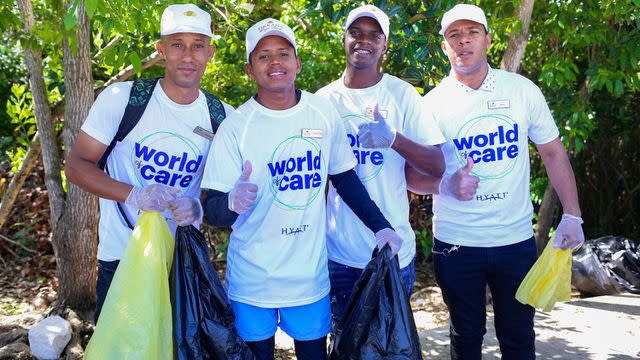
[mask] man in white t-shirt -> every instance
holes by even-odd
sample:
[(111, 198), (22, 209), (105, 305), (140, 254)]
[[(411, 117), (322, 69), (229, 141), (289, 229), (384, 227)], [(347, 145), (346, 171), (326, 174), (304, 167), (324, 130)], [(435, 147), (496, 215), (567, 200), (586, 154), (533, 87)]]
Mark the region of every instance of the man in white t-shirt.
[[(381, 210), (404, 241), (398, 252), (398, 256), (407, 296), (410, 296), (415, 278), (414, 264), (416, 251), (415, 235), (409, 223), (409, 207), (405, 177), (405, 167), (410, 167), (437, 177), (441, 176), (444, 170), (444, 160), (441, 150), (436, 145), (443, 143), (444, 138), (432, 118), (423, 116), (420, 106), (420, 96), (413, 86), (398, 78), (380, 71), (380, 59), (388, 48), (389, 18), (385, 13), (374, 5), (364, 5), (354, 9), (348, 14), (342, 39), (347, 61), (345, 72), (342, 77), (319, 90), (317, 94), (331, 100), (339, 112), (346, 130), (349, 142), (358, 162), (355, 170), (371, 196), (380, 206)], [(369, 261), (376, 242), (374, 234), (355, 215), (331, 185), (328, 195), (327, 239), (333, 322), (336, 326), (342, 317), (356, 280)]]
[(330, 286), (327, 267), (325, 186), (329, 178), (357, 215), (375, 234), (380, 245), (402, 241), (368, 195), (353, 169), (356, 163), (339, 115), (330, 102), (323, 98), (295, 88), (295, 79), (301, 68), (293, 31), (286, 24), (274, 19), (265, 19), (252, 26), (246, 34), (247, 75), (257, 83), (258, 93), (241, 106), (221, 125), (213, 143), (203, 181), (203, 187), (210, 189), (205, 204), (207, 219), (215, 225), (232, 225), (227, 261), (226, 283), (239, 334), (251, 347), (257, 359), (274, 359), (274, 335), (278, 325), (294, 339), (297, 358), (303, 360), (326, 359), (326, 337), (332, 325), (329, 298)]
[[(198, 134), (210, 133), (212, 125), (204, 93), (198, 89), (207, 64), (216, 49), (211, 43), (211, 16), (193, 4), (169, 5), (163, 12), (161, 20), (161, 40), (157, 42), (156, 48), (165, 61), (165, 77), (159, 80), (138, 123), (122, 141), (117, 142), (106, 162), (106, 173), (96, 165), (115, 136), (128, 104), (132, 83), (116, 83), (106, 88), (95, 101), (67, 160), (65, 171), (68, 179), (85, 190), (100, 197), (100, 206), (96, 322), (117, 266), (124, 252), (132, 232), (130, 225), (135, 223), (142, 211), (160, 211), (165, 216), (172, 231), (179, 225), (199, 224), (202, 217), (200, 202), (200, 184), (211, 140)], [(227, 114), (234, 109), (224, 104)]]
[(492, 295), (496, 330), (503, 359), (535, 359), (534, 309), (515, 300), (516, 290), (538, 256), (532, 228), (532, 207), (529, 188), (530, 166), (528, 138), (534, 143), (544, 163), (548, 176), (562, 203), (564, 214), (556, 232), (553, 245), (564, 250), (580, 246), (584, 240), (575, 180), (570, 164), (551, 113), (539, 88), (529, 80), (519, 75), (490, 68), (487, 62), (487, 53), (491, 40), (484, 11), (473, 5), (457, 5), (444, 14), (441, 22), (442, 48), (451, 63), (451, 74), (424, 97), (423, 109), (438, 123), (447, 141), (442, 148), (445, 156), (446, 170), (442, 179), (427, 179), (413, 172), (408, 175), (409, 189), (424, 193), (434, 193), (433, 220), (435, 273), (450, 313), (451, 359), (480, 359), (486, 319), (485, 286), (489, 286)]

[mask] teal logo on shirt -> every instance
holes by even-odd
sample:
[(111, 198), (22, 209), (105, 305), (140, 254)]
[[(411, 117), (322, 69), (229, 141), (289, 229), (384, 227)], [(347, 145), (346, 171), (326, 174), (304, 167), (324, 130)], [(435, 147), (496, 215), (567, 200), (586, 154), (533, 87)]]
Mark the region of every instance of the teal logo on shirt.
[(369, 149), (361, 147), (359, 136), (357, 135), (358, 131), (358, 126), (363, 123), (373, 121), (369, 118), (361, 115), (351, 114), (343, 116), (350, 145), (352, 147), (354, 155), (358, 163), (355, 170), (362, 182), (366, 182), (371, 180), (378, 176), (384, 164), (384, 154), (386, 149)]
[(137, 170), (135, 174), (139, 184), (158, 183), (186, 190), (190, 187), (195, 175), (203, 164), (203, 157), (198, 149), (192, 141), (182, 136), (168, 132), (156, 132), (145, 137), (135, 143), (132, 153), (132, 161)]
[(293, 136), (280, 143), (274, 151), (267, 165), (271, 180), (269, 184), (270, 190), (274, 197), (274, 201), (283, 208), (293, 210), (304, 210), (316, 199), (323, 189), (323, 183), (324, 175), (322, 153), (319, 145), (315, 139)]
[(518, 124), (505, 115), (492, 114), (479, 116), (468, 121), (461, 127), (456, 135), (452, 140), (457, 151), (456, 155), (460, 164), (466, 163), (466, 158), (470, 156), (474, 163), (473, 174), (483, 179), (499, 179), (510, 173), (514, 168), (518, 159), (519, 151), (519, 131)]

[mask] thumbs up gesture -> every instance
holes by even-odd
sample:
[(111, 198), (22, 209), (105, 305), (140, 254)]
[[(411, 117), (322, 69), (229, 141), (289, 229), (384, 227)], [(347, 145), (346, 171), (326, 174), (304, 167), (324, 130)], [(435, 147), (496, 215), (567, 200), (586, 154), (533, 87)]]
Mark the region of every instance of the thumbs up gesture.
[(453, 174), (445, 175), (442, 179), (439, 186), (439, 192), (440, 194), (454, 197), (459, 200), (464, 201), (472, 200), (478, 188), (480, 179), (476, 176), (470, 174), (471, 170), (473, 169), (474, 163), (471, 157), (467, 157), (467, 164), (456, 171)]
[(248, 211), (255, 205), (255, 201), (257, 197), (258, 188), (256, 184), (248, 182), (252, 171), (252, 167), (250, 161), (245, 161), (242, 173), (236, 182), (233, 188), (228, 195), (228, 208), (233, 211), (239, 214), (242, 214)]
[(374, 118), (374, 122), (367, 122), (360, 125), (359, 128), (358, 135), (360, 143), (364, 148), (388, 148), (392, 146), (396, 136), (396, 130), (388, 125), (384, 117), (380, 114), (377, 103), (373, 112)]

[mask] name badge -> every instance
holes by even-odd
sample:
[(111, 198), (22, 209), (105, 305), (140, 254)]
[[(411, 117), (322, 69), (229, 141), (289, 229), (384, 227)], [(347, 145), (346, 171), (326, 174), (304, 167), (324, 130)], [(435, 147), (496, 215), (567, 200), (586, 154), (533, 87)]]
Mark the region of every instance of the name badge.
[(210, 141), (212, 141), (214, 137), (214, 133), (203, 128), (199, 126), (198, 126), (192, 131), (196, 134)]
[[(365, 117), (372, 119), (374, 119), (374, 108), (370, 107), (367, 107), (365, 110)], [(387, 110), (378, 109), (378, 110), (380, 114), (383, 118), (387, 119)]]
[(317, 138), (319, 139), (323, 138), (323, 130), (321, 129), (302, 129), (301, 132), (301, 136), (304, 138)]
[(510, 101), (508, 100), (495, 100), (491, 101), (488, 101), (487, 103), (488, 109), (499, 109), (510, 108)]

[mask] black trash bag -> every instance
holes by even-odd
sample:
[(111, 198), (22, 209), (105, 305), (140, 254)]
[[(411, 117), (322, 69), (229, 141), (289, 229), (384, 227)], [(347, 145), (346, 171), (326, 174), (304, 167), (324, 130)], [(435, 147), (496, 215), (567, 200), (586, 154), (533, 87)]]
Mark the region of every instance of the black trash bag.
[(632, 240), (615, 236), (606, 236), (596, 239), (586, 240), (582, 248), (573, 254), (572, 269), (572, 285), (584, 295), (614, 295), (623, 292), (640, 293), (640, 250)]
[(239, 336), (234, 326), (235, 317), (220, 279), (208, 256), (207, 246), (203, 235), (194, 226), (178, 227), (176, 234), (176, 240), (171, 283), (171, 298), (173, 310), (174, 348), (176, 359), (212, 359), (253, 360), (254, 357), (250, 349)]
[(422, 359), (420, 344), (412, 312), (401, 277), (397, 257), (392, 257), (390, 248), (387, 244), (381, 251), (375, 250), (370, 261), (355, 284), (353, 292), (349, 300), (343, 317), (335, 330), (335, 339), (330, 355), (330, 360), (347, 359), (355, 360), (360, 359), (365, 360), (388, 359)]

